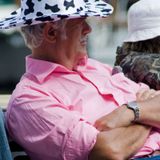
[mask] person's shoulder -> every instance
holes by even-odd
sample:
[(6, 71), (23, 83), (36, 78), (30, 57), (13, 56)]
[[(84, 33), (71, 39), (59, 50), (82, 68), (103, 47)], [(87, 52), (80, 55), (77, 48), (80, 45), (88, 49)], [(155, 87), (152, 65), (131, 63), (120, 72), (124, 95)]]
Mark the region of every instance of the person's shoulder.
[[(129, 64), (128, 62), (130, 61), (130, 65), (137, 65), (137, 66), (138, 67), (143, 66), (144, 68), (144, 65), (147, 65), (147, 69), (150, 70), (152, 67), (152, 70), (155, 66), (156, 70), (158, 68), (160, 68), (160, 54), (154, 53), (134, 53), (136, 54), (131, 54), (127, 56), (122, 60), (122, 64), (126, 64), (125, 63)], [(140, 64), (142, 65), (138, 65), (136, 64)]]
[(121, 63), (121, 65), (123, 69), (124, 74), (128, 77), (134, 81), (138, 82), (142, 82), (148, 84), (151, 88), (158, 89), (159, 91), (160, 85), (160, 54), (148, 53), (144, 53), (140, 54), (133, 54), (125, 57)]

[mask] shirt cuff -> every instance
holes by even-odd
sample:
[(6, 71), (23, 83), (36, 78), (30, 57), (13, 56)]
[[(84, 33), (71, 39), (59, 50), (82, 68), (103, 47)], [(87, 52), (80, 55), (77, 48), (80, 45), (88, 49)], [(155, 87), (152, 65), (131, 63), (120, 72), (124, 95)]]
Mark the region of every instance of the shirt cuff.
[(63, 156), (64, 160), (87, 160), (90, 152), (94, 146), (96, 142), (97, 136), (97, 135), (99, 132), (97, 129), (90, 124), (89, 124), (84, 121), (79, 121), (79, 123), (74, 127), (69, 136), (66, 142), (63, 152)]

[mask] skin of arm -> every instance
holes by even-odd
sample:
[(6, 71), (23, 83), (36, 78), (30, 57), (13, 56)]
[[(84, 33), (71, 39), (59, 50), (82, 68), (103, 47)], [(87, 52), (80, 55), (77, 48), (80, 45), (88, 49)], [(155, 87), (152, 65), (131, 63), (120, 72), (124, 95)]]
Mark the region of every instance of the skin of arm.
[(137, 93), (137, 97), (138, 99), (137, 101), (140, 108), (140, 117), (138, 121), (138, 123), (146, 124), (157, 128), (160, 128), (160, 123), (159, 125), (160, 120), (159, 116), (160, 112), (160, 91), (156, 91), (152, 89), (150, 90), (145, 92), (141, 91)]
[(89, 156), (89, 160), (127, 160), (127, 159), (132, 157), (144, 144), (150, 132), (151, 127), (138, 124), (134, 124), (127, 127), (123, 127), (117, 128), (107, 131), (103, 131), (98, 134), (96, 143)]
[(138, 104), (140, 107), (140, 117), (138, 121), (138, 123), (149, 125), (160, 129), (160, 95), (154, 97), (150, 100), (148, 100), (140, 102)]

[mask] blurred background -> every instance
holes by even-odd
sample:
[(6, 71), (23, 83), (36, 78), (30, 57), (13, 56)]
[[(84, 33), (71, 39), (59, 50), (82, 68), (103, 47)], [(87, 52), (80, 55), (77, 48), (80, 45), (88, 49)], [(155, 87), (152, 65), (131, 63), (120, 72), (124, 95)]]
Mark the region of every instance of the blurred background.
[[(116, 53), (116, 48), (121, 44), (127, 33), (127, 15), (126, 6), (128, 0), (107, 0), (114, 6), (115, 10), (113, 15), (108, 18), (104, 19), (94, 18), (87, 19), (92, 27), (92, 32), (89, 37), (89, 42), (88, 46), (89, 56), (101, 61), (109, 64), (113, 66)], [(11, 94), (16, 85), (20, 79), (25, 70), (25, 56), (30, 54), (30, 50), (25, 47), (24, 42), (21, 36), (17, 30), (13, 29), (10, 30), (0, 31), (0, 95)], [(19, 0), (0, 0), (0, 17), (6, 17), (10, 13), (18, 8), (19, 4)]]

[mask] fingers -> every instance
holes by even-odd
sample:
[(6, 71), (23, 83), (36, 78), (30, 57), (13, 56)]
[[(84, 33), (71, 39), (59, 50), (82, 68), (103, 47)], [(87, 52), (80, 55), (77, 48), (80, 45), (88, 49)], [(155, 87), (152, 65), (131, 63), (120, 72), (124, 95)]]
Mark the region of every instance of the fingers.
[(157, 91), (151, 96), (154, 97), (160, 95), (160, 90), (158, 91)]
[(153, 156), (160, 155), (160, 151), (158, 150), (156, 151), (154, 151), (151, 155)]
[(139, 93), (138, 91), (136, 95), (137, 97), (137, 101), (142, 101), (153, 98), (154, 97), (158, 95), (160, 95), (160, 91), (157, 91), (153, 89), (143, 89), (139, 91)]

